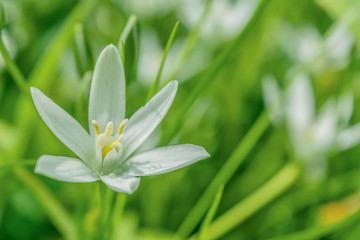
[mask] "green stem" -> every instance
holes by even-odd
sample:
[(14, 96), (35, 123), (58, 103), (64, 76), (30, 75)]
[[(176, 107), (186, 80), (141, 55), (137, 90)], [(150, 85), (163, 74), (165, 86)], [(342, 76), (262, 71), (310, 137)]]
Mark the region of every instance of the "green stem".
[(16, 168), (14, 172), (17, 178), (21, 180), (29, 189), (33, 196), (38, 200), (40, 204), (48, 215), (49, 219), (64, 237), (64, 238), (69, 240), (76, 239), (76, 231), (74, 222), (70, 215), (57, 199), (53, 196), (49, 189), (40, 181), (25, 169), (21, 168)]
[(226, 62), (229, 57), (234, 51), (239, 44), (253, 27), (255, 25), (262, 14), (269, 0), (261, 0), (258, 5), (256, 10), (252, 17), (247, 24), (234, 40), (232, 40), (219, 56), (215, 58), (215, 60), (208, 69), (205, 73), (204, 78), (200, 79), (195, 88), (191, 92), (186, 101), (182, 104), (182, 108), (179, 110), (178, 115), (173, 118), (177, 120), (167, 129), (167, 134), (165, 134), (161, 140), (160, 145), (167, 145), (181, 128), (183, 123), (184, 123), (188, 112), (199, 96), (213, 83), (221, 69), (221, 68)]
[[(226, 233), (233, 228), (241, 223), (264, 206), (269, 203), (290, 187), (295, 181), (299, 175), (300, 171), (300, 166), (292, 162), (287, 164), (273, 177), (255, 192), (233, 207), (224, 214), (214, 221), (214, 223), (210, 227), (210, 229), (206, 239), (219, 239), (222, 235)], [(307, 238), (301, 238), (304, 239), (309, 239)]]
[(111, 220), (110, 225), (111, 223), (111, 227), (110, 231), (111, 235), (110, 239), (116, 240), (118, 235), (117, 230), (119, 226), (119, 224), (122, 218), (125, 205), (126, 201), (127, 195), (123, 193), (117, 193), (116, 196), (115, 204), (112, 213)]
[(218, 191), (215, 196), (214, 200), (203, 222), (201, 227), (200, 228), (197, 240), (204, 240), (206, 239), (209, 226), (211, 223), (217, 210), (219, 204), (222, 197), (223, 189), (224, 189), (224, 185), (221, 185), (218, 190)]
[(1, 30), (0, 33), (0, 52), (3, 57), (4, 60), (8, 69), (14, 80), (14, 81), (18, 87), (26, 96), (31, 97), (30, 94), (30, 88), (26, 82), (25, 78), (16, 64), (11, 58), (3, 42)]
[(167, 55), (173, 40), (179, 24), (179, 21), (177, 21), (175, 25), (169, 38), (163, 54), (159, 69), (157, 73), (156, 77), (150, 89), (147, 97), (147, 101), (151, 99), (152, 96), (154, 96), (159, 86), (160, 79), (165, 62)]
[(135, 15), (131, 15), (122, 32), (118, 42), (118, 49), (122, 49), (121, 42), (126, 43), (128, 37), (130, 33), (136, 26), (137, 19)]
[(360, 220), (360, 209), (357, 210), (357, 211), (350, 216), (340, 222), (330, 225), (318, 226), (285, 236), (277, 238), (273, 238), (270, 240), (302, 240), (304, 239), (309, 240), (313, 240), (322, 239), (329, 235), (341, 230), (351, 225), (352, 224), (358, 223)]
[(267, 113), (263, 112), (261, 116), (259, 117), (243, 139), (237, 146), (236, 148), (207, 188), (189, 214), (180, 227), (178, 231), (178, 235), (182, 237), (188, 236), (192, 232), (203, 216), (211, 203), (213, 197), (218, 188), (222, 184), (226, 184), (244, 160), (250, 151), (268, 127), (269, 127), (270, 123)]

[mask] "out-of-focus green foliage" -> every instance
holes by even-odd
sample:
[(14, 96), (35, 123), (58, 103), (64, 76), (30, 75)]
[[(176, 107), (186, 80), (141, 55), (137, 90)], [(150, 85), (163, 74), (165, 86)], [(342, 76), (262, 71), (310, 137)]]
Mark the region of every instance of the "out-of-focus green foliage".
[[(172, 239), (184, 222), (193, 208), (214, 179), (221, 179), (211, 189), (199, 220), (203, 220), (219, 186), (225, 181), (224, 191), (212, 223), (207, 223), (206, 236), (212, 237), (212, 231), (223, 231), (227, 224), (232, 227), (221, 233), (220, 239), (258, 239), (279, 238), (302, 231), (299, 239), (360, 239), (358, 210), (360, 206), (360, 146), (355, 146), (343, 152), (329, 151), (326, 156), (326, 176), (316, 181), (309, 179), (305, 167), (300, 167), (283, 182), (276, 178), (286, 164), (293, 164), (294, 152), (285, 123), (273, 126), (266, 117), (262, 94), (261, 81), (265, 75), (273, 75), (285, 89), (296, 71), (311, 77), (318, 111), (329, 97), (337, 97), (348, 90), (354, 94), (354, 109), (350, 125), (360, 122), (360, 68), (359, 41), (360, 5), (357, 1), (317, 0), (290, 1), (274, 0), (253, 1), (249, 0), (173, 0), (169, 1), (151, 0), (95, 0), (87, 1), (63, 0), (1, 0), (6, 16), (6, 24), (0, 35), (10, 58), (14, 60), (26, 82), (19, 82), (4, 58), (0, 57), (0, 239), (51, 239), (76, 237), (83, 240), (91, 234), (101, 236), (102, 229), (97, 228), (96, 220), (103, 209), (99, 207), (100, 183), (75, 184), (59, 182), (33, 173), (35, 159), (44, 154), (66, 156), (74, 156), (50, 131), (40, 119), (25, 89), (31, 85), (39, 88), (80, 122), (87, 129), (87, 104), (92, 71), (100, 51), (110, 43), (123, 48), (127, 86), (127, 117), (144, 104), (158, 72), (168, 40), (177, 20), (179, 24), (166, 57), (159, 79), (160, 88), (169, 80), (176, 79), (181, 83), (174, 103), (159, 129), (152, 134), (142, 149), (162, 144), (191, 143), (204, 146), (212, 156), (208, 159), (178, 171), (159, 176), (143, 178), (138, 190), (128, 198), (118, 195), (110, 216), (114, 239)], [(215, 178), (231, 155), (234, 163), (223, 177)], [(125, 40), (121, 35), (129, 19), (136, 19)], [(197, 233), (203, 223), (195, 221), (187, 237)], [(250, 212), (235, 212), (236, 218), (222, 217), (241, 207)], [(253, 18), (258, 2), (265, 3), (262, 10)], [(265, 118), (263, 125), (254, 130), (257, 119)], [(249, 130), (255, 133), (242, 142)], [(4, 12), (0, 9), (0, 27)], [(112, 204), (111, 195), (104, 203)], [(302, 166), (300, 161), (294, 165)]]

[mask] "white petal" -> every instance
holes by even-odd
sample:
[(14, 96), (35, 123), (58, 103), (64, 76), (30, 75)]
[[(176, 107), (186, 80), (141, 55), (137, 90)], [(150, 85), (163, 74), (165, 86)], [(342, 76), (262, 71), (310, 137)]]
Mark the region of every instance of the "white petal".
[(162, 147), (150, 150), (136, 155), (127, 160), (125, 168), (129, 168), (128, 173), (134, 176), (147, 176), (160, 174), (172, 171), (184, 167), (200, 160), (206, 158), (210, 156), (204, 148), (199, 146), (188, 144), (182, 144), (184, 145), (179, 145)]
[(116, 149), (114, 148), (109, 152), (108, 152), (103, 161), (102, 166), (102, 173), (108, 173), (114, 171), (114, 169), (116, 165), (119, 158), (119, 155)]
[(90, 136), (87, 132), (78, 122), (46, 96), (38, 89), (32, 87), (31, 92), (36, 108), (40, 115), (43, 120), (53, 133), (70, 149), (80, 158), (84, 161), (89, 164), (92, 159), (93, 153), (93, 144), (92, 140)]
[(337, 146), (340, 148), (338, 149), (344, 150), (352, 147), (356, 145), (360, 142), (360, 123), (357, 124), (352, 126), (346, 129), (339, 133), (337, 140)]
[(280, 122), (282, 117), (283, 112), (281, 100), (281, 91), (279, 86), (274, 76), (270, 75), (267, 75), (262, 78), (262, 89), (265, 106), (267, 107), (270, 117), (271, 121), (277, 126)]
[(56, 179), (61, 181), (72, 182), (91, 182), (99, 180), (99, 178), (96, 173), (93, 172), (85, 163), (78, 159), (68, 157), (56, 156), (42, 155), (38, 160), (36, 164), (35, 171), (37, 173), (42, 174), (48, 177)]
[(142, 107), (132, 115), (127, 124), (124, 128), (124, 137), (123, 148), (124, 150), (122, 158), (125, 159), (139, 147), (153, 131), (158, 125), (164, 117), (172, 103), (174, 98), (176, 94), (178, 84), (177, 81), (171, 81), (143, 107)]
[(120, 53), (114, 45), (108, 45), (101, 53), (96, 63), (91, 86), (89, 101), (89, 128), (92, 134), (94, 134), (94, 130), (91, 121), (95, 120), (99, 123), (101, 131), (104, 131), (106, 124), (111, 120), (116, 128), (124, 118), (125, 114), (125, 79), (123, 65), (120, 57)]
[(346, 127), (348, 124), (351, 118), (353, 112), (354, 102), (354, 97), (352, 92), (349, 91), (344, 93), (338, 98), (337, 112), (339, 120), (339, 127)]
[(315, 105), (313, 92), (311, 83), (309, 78), (301, 75), (296, 77), (291, 85), (288, 90), (288, 100), (286, 108), (287, 119), (288, 123), (289, 131), (293, 134), (297, 136), (302, 134), (307, 128), (311, 123), (314, 117), (315, 111)]
[(126, 193), (131, 194), (138, 188), (140, 182), (140, 178), (127, 175), (115, 175), (114, 173), (110, 173), (112, 174), (101, 176), (101, 179), (108, 187), (117, 192), (122, 192)]
[(329, 99), (324, 105), (320, 111), (319, 117), (317, 119), (314, 123), (311, 129), (313, 137), (313, 147), (315, 151), (326, 152), (332, 145), (335, 140), (337, 127), (336, 105), (334, 99)]

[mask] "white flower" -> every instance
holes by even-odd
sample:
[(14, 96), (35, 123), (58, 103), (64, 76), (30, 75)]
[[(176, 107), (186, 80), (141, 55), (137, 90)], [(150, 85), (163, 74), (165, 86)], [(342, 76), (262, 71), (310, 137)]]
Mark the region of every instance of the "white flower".
[(288, 88), (282, 93), (274, 77), (270, 76), (263, 77), (263, 88), (265, 104), (268, 108), (270, 117), (273, 122), (277, 124), (281, 121), (285, 122), (287, 126), (290, 140), (297, 158), (306, 162), (313, 173), (314, 171), (317, 176), (321, 175), (325, 172), (326, 164), (326, 155), (331, 152), (344, 150), (353, 146), (360, 142), (360, 123), (349, 127), (348, 126), (353, 110), (353, 97), (350, 92), (346, 92), (339, 97), (337, 101), (333, 98), (328, 99), (319, 111), (317, 115), (313, 91), (310, 79), (304, 75), (297, 75), (290, 84)]
[(125, 80), (123, 66), (118, 50), (111, 44), (103, 50), (98, 59), (95, 68), (90, 92), (89, 107), (89, 124), (90, 134), (73, 118), (36, 88), (31, 88), (32, 96), (36, 107), (41, 117), (53, 133), (81, 159), (66, 157), (43, 155), (38, 159), (35, 170), (36, 172), (58, 180), (70, 182), (90, 182), (101, 180), (109, 187), (115, 191), (120, 192), (133, 193), (137, 188), (140, 181), (140, 176), (147, 176), (161, 174), (181, 168), (209, 156), (205, 149), (199, 146), (189, 144), (161, 147), (149, 150), (138, 154), (133, 154), (158, 125), (166, 114), (176, 94), (177, 88), (177, 81), (170, 82), (144, 106), (134, 113), (129, 120), (125, 119)]

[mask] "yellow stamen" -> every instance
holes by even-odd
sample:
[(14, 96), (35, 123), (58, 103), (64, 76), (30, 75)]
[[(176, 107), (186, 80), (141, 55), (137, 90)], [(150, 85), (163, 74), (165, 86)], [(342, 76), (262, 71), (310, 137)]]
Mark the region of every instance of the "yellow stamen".
[(99, 135), (100, 133), (100, 127), (96, 120), (92, 120), (92, 123), (95, 129), (96, 133), (96, 135)]
[(117, 142), (122, 143), (123, 141), (124, 135), (122, 134), (118, 137)]
[(98, 138), (97, 142), (98, 146), (103, 146), (103, 145), (105, 141), (105, 135), (103, 134), (101, 134)]
[(113, 146), (119, 146), (117, 147), (121, 146), (121, 143), (117, 141), (115, 141), (111, 144), (111, 148), (115, 147)]
[(104, 159), (107, 154), (112, 150), (112, 147), (110, 146), (104, 146), (102, 149), (102, 158)]
[(113, 123), (112, 122), (108, 122), (107, 126), (106, 124), (105, 133), (106, 136), (111, 136), (113, 133)]
[(120, 124), (118, 128), (118, 134), (121, 134), (123, 130), (123, 129), (127, 123), (128, 121), (128, 119), (124, 119)]

